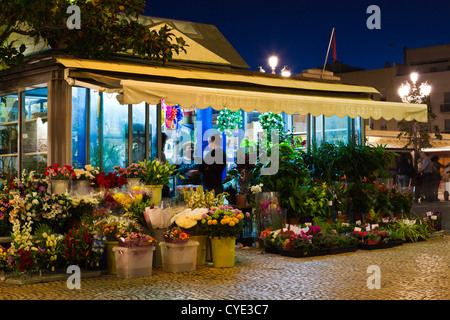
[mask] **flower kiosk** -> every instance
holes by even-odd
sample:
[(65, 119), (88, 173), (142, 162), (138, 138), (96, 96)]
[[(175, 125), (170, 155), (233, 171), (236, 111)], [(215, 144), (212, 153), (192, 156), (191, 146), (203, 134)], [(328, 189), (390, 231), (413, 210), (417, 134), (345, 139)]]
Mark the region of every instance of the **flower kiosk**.
[[(249, 67), (221, 35), (215, 34), (189, 56), (176, 56), (165, 65), (128, 56), (118, 56), (109, 61), (99, 61), (58, 54), (50, 50), (31, 55), (23, 66), (0, 72), (1, 121), (2, 141), (1, 163), (2, 187), (0, 212), (1, 236), (13, 235), (2, 242), (0, 252), (8, 252), (0, 260), (1, 268), (17, 274), (62, 269), (73, 263), (87, 268), (107, 270), (104, 265), (117, 264), (107, 272), (125, 277), (150, 276), (148, 255), (162, 249), (161, 262), (171, 271), (191, 270), (205, 263), (210, 248), (214, 267), (234, 267), (235, 242), (243, 227), (244, 213), (225, 203), (226, 194), (211, 194), (199, 188), (184, 192), (185, 207), (161, 200), (156, 185), (169, 184), (174, 191), (177, 184), (172, 176), (185, 143), (194, 142), (196, 151), (191, 160), (202, 156), (208, 145), (207, 131), (217, 129), (216, 117), (219, 110), (239, 111), (241, 124), (227, 141), (235, 141), (225, 145), (228, 161), (246, 136), (260, 137), (254, 118), (265, 113), (281, 114), (292, 124), (297, 117), (305, 117), (303, 135), (308, 145), (319, 140), (319, 119), (337, 117), (346, 119), (347, 142), (364, 143), (364, 132), (355, 132), (365, 118), (427, 121), (427, 106), (371, 100), (370, 96), (379, 94), (374, 88), (343, 83), (339, 81), (298, 76), (288, 78), (245, 70)], [(166, 253), (183, 246), (189, 262), (178, 267)], [(280, 249), (289, 237), (285, 231), (275, 234), (267, 232), (264, 242), (274, 238), (274, 247)], [(63, 182), (61, 189), (56, 180), (43, 174), (47, 170), (60, 171), (73, 185)], [(110, 250), (116, 257), (106, 262), (105, 247), (112, 239), (116, 242)], [(127, 252), (140, 249), (146, 266), (131, 270), (141, 254)], [(156, 220), (166, 238), (152, 235), (150, 231)], [(301, 247), (310, 240), (309, 235), (297, 237), (294, 245)], [(198, 23), (195, 30), (205, 30), (204, 25)], [(210, 45), (220, 40), (224, 46)], [(187, 40), (190, 36), (177, 29)], [(323, 191), (318, 187), (311, 196)], [(198, 45), (199, 38), (190, 45)]]

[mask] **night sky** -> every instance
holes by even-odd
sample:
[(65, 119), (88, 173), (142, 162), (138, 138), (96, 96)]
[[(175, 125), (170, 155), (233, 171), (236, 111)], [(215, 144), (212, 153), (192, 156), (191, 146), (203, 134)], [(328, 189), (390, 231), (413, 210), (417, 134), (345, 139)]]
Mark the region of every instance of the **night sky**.
[[(263, 0), (191, 0), (147, 1), (146, 15), (215, 25), (224, 35), (237, 51), (249, 65), (251, 70), (257, 70), (260, 65), (267, 71), (271, 71), (266, 61), (272, 52), (277, 54), (280, 60), (279, 65), (287, 65), (295, 75), (303, 70), (323, 66), (332, 29), (335, 28), (337, 60), (349, 65), (370, 69), (383, 68), (386, 61), (403, 63), (403, 47), (412, 48), (445, 44), (450, 44), (450, 1), (440, 0), (415, 1), (393, 0), (354, 0), (350, 1), (284, 0), (273, 1)], [(378, 5), (381, 11), (381, 29), (368, 30), (366, 22), (371, 15), (365, 12), (370, 5)], [(331, 52), (327, 61), (331, 62)]]

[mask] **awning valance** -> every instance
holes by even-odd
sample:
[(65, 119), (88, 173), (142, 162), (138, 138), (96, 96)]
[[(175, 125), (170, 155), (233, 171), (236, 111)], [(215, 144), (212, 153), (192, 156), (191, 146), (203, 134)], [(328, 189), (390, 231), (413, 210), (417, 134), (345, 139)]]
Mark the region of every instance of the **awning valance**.
[(284, 112), (288, 114), (311, 114), (315, 116), (324, 115), (328, 117), (335, 115), (342, 117), (346, 116), (378, 119), (415, 120), (422, 122), (427, 122), (427, 105), (377, 101), (366, 99), (342, 98), (318, 96), (286, 94), (280, 93), (204, 87), (130, 80), (122, 80), (123, 95), (120, 99), (122, 104), (138, 104), (144, 101), (151, 104), (157, 104), (162, 98), (167, 105), (178, 104), (185, 107), (194, 106), (201, 109), (211, 107), (217, 110), (225, 108), (232, 110), (237, 110), (241, 109), (247, 112), (255, 111), (264, 112), (270, 111), (276, 113)]
[(103, 82), (109, 86), (118, 87), (122, 92), (119, 101), (124, 104), (138, 104), (144, 101), (151, 104), (158, 104), (162, 98), (168, 106), (178, 104), (184, 107), (189, 107), (223, 109), (266, 112), (270, 111), (276, 113), (324, 115), (328, 117), (335, 115), (342, 117), (346, 116), (378, 119), (415, 120), (422, 122), (428, 122), (427, 106), (423, 104), (409, 104), (396, 102), (376, 101), (369, 99), (370, 94), (380, 94), (375, 88), (341, 83), (337, 82), (315, 81), (307, 79), (274, 77), (255, 72), (178, 67), (168, 67), (122, 62), (107, 62), (90, 60), (63, 58), (57, 58), (58, 62), (70, 69), (69, 79), (72, 73), (91, 78), (96, 84)]

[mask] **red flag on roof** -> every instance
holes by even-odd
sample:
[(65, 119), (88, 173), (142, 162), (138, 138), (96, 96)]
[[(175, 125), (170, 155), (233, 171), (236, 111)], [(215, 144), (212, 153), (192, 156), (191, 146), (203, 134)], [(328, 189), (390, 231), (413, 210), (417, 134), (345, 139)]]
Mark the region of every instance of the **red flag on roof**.
[(335, 33), (333, 33), (332, 44), (332, 62), (336, 62), (337, 60), (336, 46)]

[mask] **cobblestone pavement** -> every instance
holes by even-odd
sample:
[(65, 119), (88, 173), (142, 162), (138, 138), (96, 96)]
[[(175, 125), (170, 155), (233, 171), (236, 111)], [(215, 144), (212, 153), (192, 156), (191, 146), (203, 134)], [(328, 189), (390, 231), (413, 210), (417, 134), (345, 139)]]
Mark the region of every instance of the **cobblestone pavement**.
[[(10, 300), (170, 300), (325, 300), (373, 300), (413, 300), (424, 299), (449, 300), (450, 274), (449, 236), (443, 236), (423, 242), (408, 243), (393, 248), (367, 251), (359, 250), (353, 253), (305, 258), (293, 258), (272, 254), (264, 254), (255, 248), (237, 250), (236, 257), (237, 262), (235, 268), (215, 268), (211, 266), (200, 266), (196, 271), (173, 274), (154, 268), (152, 276), (132, 279), (120, 279), (113, 275), (104, 275), (94, 278), (82, 279), (80, 289), (69, 290), (65, 281), (59, 281), (18, 286), (4, 283), (0, 284), (0, 298)], [(366, 271), (371, 264), (379, 267), (381, 276), (380, 289), (368, 289), (367, 281), (371, 274)]]

